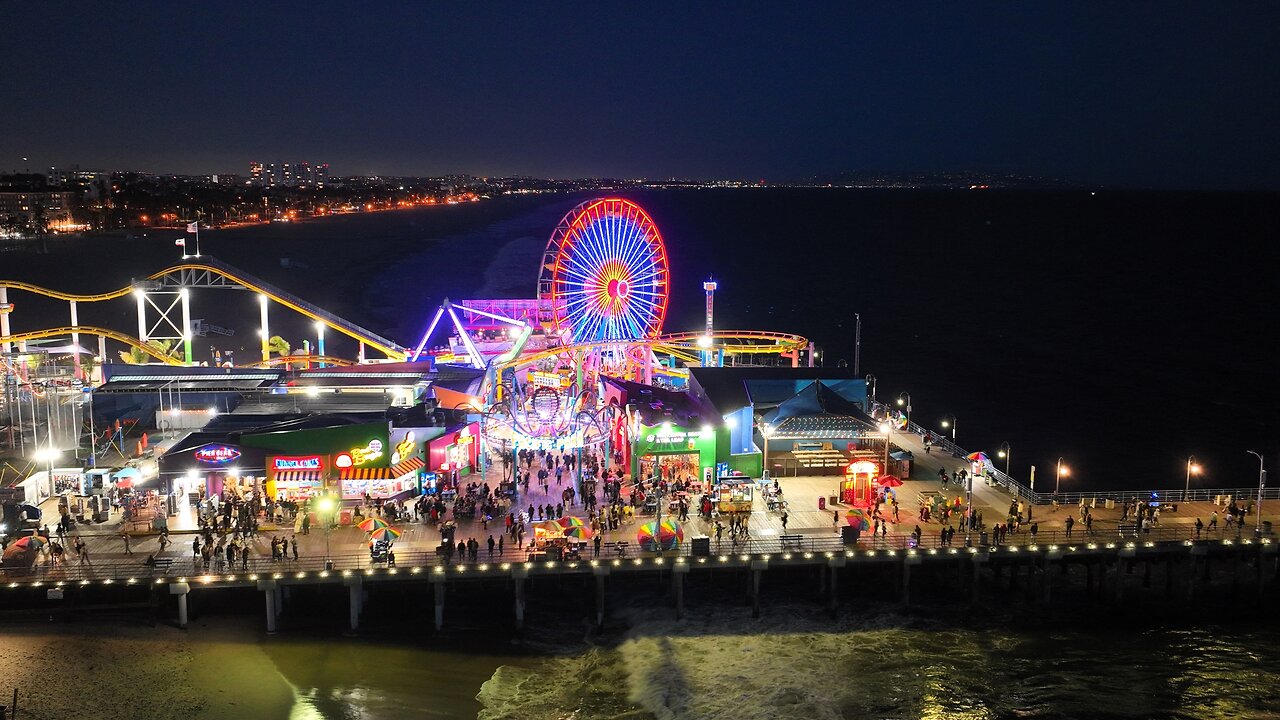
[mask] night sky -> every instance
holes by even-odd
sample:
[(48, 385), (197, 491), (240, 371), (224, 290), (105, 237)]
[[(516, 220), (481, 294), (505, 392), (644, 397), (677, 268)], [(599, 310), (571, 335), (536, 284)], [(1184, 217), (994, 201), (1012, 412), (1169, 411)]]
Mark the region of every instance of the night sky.
[(329, 162), (335, 174), (527, 174), (548, 177), (723, 177), (784, 181), (857, 170), (896, 172), (983, 171), (1039, 176), (1086, 184), (1191, 188), (1280, 188), (1280, 3), (1206, 2), (789, 3), (565, 3), (97, 2), (7, 2), (0, 6), (0, 59), (6, 92), (0, 115), (0, 172), (68, 165), (184, 173), (245, 172), (249, 160)]

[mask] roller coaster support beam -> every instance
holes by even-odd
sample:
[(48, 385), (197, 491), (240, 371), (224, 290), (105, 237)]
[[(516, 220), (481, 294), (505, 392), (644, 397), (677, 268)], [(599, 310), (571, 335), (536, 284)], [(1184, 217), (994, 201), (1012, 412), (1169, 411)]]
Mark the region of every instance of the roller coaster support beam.
[(268, 315), (268, 297), (264, 294), (259, 294), (260, 316), (260, 328), (261, 352), (262, 362), (266, 363), (270, 361), (270, 354), (269, 339), (270, 337)]
[[(73, 332), (71, 336), (73, 348), (73, 361), (75, 376), (80, 378), (81, 368), (81, 361), (79, 345), (79, 332)], [(69, 301), (71, 326), (76, 329), (79, 325), (78, 320), (77, 304), (75, 300)]]
[(191, 319), (190, 308), (189, 289), (183, 287), (180, 292), (181, 306), (182, 332), (184, 352), (184, 360), (185, 364), (190, 365), (194, 364), (193, 360)]
[(9, 312), (5, 311), (8, 306), (8, 287), (0, 285), (0, 307), (0, 326), (0, 339), (6, 339), (0, 345), (0, 352), (7, 353), (11, 352), (11, 343), (6, 340), (10, 334), (10, 327)]
[[(315, 324), (317, 335), (317, 354), (321, 357), (325, 357), (325, 325), (322, 323), (317, 321)], [(322, 361), (318, 363), (318, 368), (323, 368), (327, 365)]]
[(145, 312), (145, 292), (140, 289), (134, 291), (136, 303), (136, 307), (138, 327), (138, 333), (137, 337), (140, 342), (145, 344), (148, 339)]

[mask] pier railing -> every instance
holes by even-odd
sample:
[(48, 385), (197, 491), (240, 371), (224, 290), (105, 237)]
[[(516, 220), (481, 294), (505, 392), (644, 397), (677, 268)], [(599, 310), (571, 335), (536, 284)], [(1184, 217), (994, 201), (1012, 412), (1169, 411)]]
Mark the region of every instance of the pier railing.
[[(440, 565), (488, 568), (528, 562), (543, 566), (561, 567), (593, 561), (632, 560), (698, 556), (687, 541), (676, 549), (660, 553), (635, 546), (603, 544), (597, 556), (591, 543), (574, 558), (555, 560), (543, 558), (531, 559), (525, 551), (507, 547), (502, 555), (482, 548), (475, 559), (447, 559), (431, 551), (396, 552), (396, 565), (372, 561), (368, 553), (307, 557), (296, 560), (275, 560), (260, 558), (229, 564), (184, 558), (162, 558), (155, 567), (138, 560), (115, 560), (91, 563), (37, 564), (29, 568), (0, 568), (0, 589), (37, 584), (60, 587), (97, 584), (143, 585), (173, 582), (201, 583), (218, 581), (328, 577), (377, 569), (411, 577)], [(914, 549), (942, 552), (966, 548), (966, 535), (958, 529), (949, 543), (943, 542), (939, 526), (927, 525), (918, 541), (911, 534), (891, 533), (884, 536), (863, 535), (856, 544), (845, 542), (836, 534), (762, 537), (743, 540), (711, 540), (707, 557), (791, 558), (799, 554), (821, 554), (854, 551), (862, 553), (896, 552)], [(990, 529), (970, 533), (970, 547), (1081, 550), (1119, 543), (1152, 544), (1195, 541), (1250, 542), (1254, 536), (1253, 526), (1220, 526), (1199, 531), (1186, 525), (1157, 527), (1143, 533), (1128, 526), (1088, 531), (1078, 524), (1069, 535), (1065, 530), (1030, 532), (1026, 526), (997, 543)]]
[[(1034, 505), (1053, 505), (1055, 501), (1060, 506), (1111, 502), (1120, 503), (1134, 501), (1157, 501), (1162, 503), (1199, 502), (1206, 501), (1224, 505), (1235, 499), (1245, 502), (1258, 500), (1260, 488), (1195, 488), (1185, 491), (1181, 489), (1158, 489), (1068, 492), (1064, 493), (1036, 492), (1013, 477), (993, 466), (989, 466), (986, 471), (993, 484), (1004, 488), (1015, 497), (1023, 499)], [(908, 431), (922, 438), (928, 435), (933, 446), (939, 448), (957, 458), (964, 458), (971, 453), (948, 439), (909, 420), (907, 427)], [(1262, 489), (1262, 500), (1280, 500), (1280, 486)], [(889, 407), (882, 404), (876, 404), (883, 409)]]

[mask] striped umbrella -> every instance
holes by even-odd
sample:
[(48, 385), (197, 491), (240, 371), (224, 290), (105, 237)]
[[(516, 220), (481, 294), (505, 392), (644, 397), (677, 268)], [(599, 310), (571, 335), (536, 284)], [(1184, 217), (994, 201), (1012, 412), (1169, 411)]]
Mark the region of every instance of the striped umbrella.
[(674, 550), (684, 538), (683, 528), (676, 522), (665, 518), (661, 523), (649, 522), (641, 526), (637, 535), (637, 541), (643, 550)]
[(564, 527), (552, 520), (546, 521), (533, 522), (534, 538), (537, 539), (560, 537), (564, 535)]
[(376, 517), (370, 517), (358, 524), (358, 528), (366, 532), (372, 532), (376, 530), (389, 527), (388, 523), (381, 519)]
[(567, 530), (576, 527), (585, 527), (587, 524), (583, 519), (575, 516), (563, 516), (556, 521), (561, 527)]
[(48, 540), (42, 536), (36, 535), (22, 537), (16, 541), (12, 546), (24, 549), (32, 548), (39, 549), (48, 543)]
[(861, 533), (870, 530), (871, 526), (870, 519), (864, 510), (857, 508), (851, 508), (846, 515), (846, 520), (849, 526), (857, 528)]
[(974, 463), (979, 463), (984, 465), (991, 464), (990, 458), (983, 452), (980, 451), (971, 453), (966, 456), (966, 459)]
[(576, 525), (569, 527), (565, 527), (562, 532), (565, 537), (570, 537), (580, 539), (588, 539), (594, 536), (595, 532), (585, 525)]
[(883, 475), (878, 478), (876, 482), (882, 487), (900, 487), (903, 483), (900, 479), (892, 475)]
[(384, 540), (390, 542), (400, 537), (403, 533), (393, 528), (388, 526), (375, 529), (370, 534), (370, 541), (377, 541)]

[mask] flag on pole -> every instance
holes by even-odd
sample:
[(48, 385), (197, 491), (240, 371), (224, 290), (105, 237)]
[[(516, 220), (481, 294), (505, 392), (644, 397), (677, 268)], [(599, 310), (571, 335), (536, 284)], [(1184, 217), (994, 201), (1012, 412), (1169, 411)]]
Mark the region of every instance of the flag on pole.
[(175, 245), (178, 246), (186, 248), (185, 247), (185, 238), (180, 237), (175, 240)]
[(186, 230), (187, 233), (198, 233), (198, 221), (194, 222), (188, 224)]

